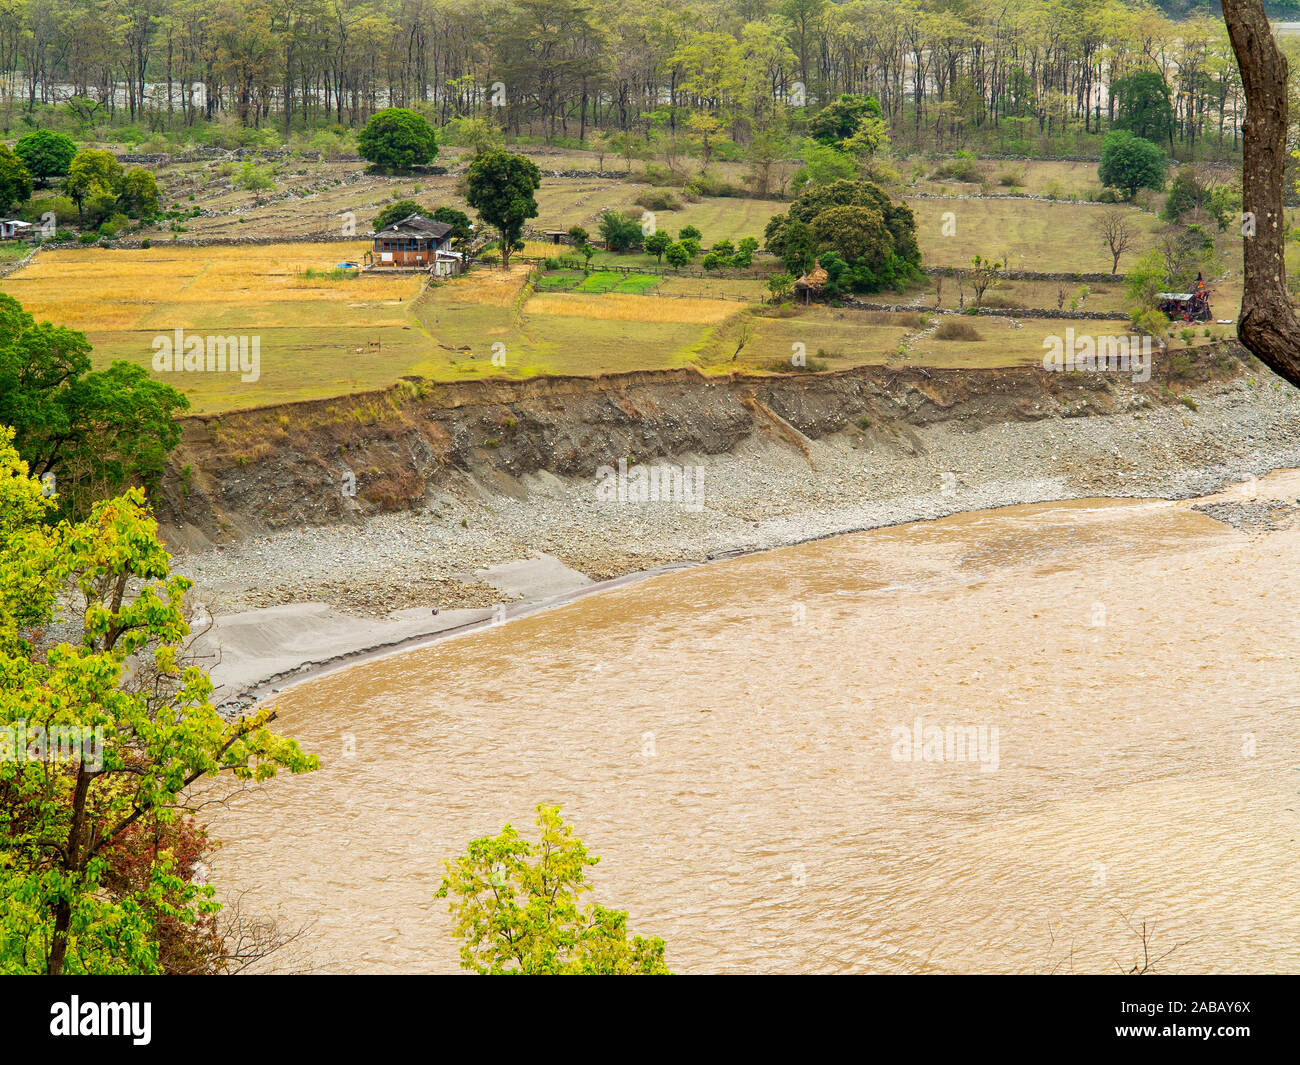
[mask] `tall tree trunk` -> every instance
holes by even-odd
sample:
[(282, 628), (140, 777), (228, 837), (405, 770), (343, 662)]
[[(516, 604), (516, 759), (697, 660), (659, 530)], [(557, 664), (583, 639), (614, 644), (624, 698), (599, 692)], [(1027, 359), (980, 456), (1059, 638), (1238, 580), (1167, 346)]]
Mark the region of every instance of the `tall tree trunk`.
[(1244, 287), (1238, 334), (1242, 344), (1273, 371), (1300, 388), (1300, 325), (1288, 294), (1284, 254), (1283, 182), (1286, 158), (1288, 64), (1274, 41), (1262, 0), (1221, 0), (1224, 17), (1241, 73), (1247, 103), (1243, 142)]

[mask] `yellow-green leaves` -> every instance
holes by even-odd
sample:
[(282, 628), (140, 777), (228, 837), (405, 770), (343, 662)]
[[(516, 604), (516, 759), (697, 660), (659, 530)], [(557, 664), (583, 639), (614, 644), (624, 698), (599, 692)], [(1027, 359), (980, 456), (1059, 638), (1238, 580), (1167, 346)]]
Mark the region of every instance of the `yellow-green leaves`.
[(627, 938), (627, 914), (594, 905), (579, 909), (578, 897), (593, 889), (586, 881), (586, 870), (599, 862), (561, 819), (559, 806), (538, 805), (536, 822), (541, 840), (532, 845), (507, 823), (498, 837), (471, 840), (466, 854), (444, 864), (447, 872), (435, 897), (448, 898), (454, 933), (461, 942), (461, 966), (481, 974), (580, 974), (667, 975), (663, 939)]

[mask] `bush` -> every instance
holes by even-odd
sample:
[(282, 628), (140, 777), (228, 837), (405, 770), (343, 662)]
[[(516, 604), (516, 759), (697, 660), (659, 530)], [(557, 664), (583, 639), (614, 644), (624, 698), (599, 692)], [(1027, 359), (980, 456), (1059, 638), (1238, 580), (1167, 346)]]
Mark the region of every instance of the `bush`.
[(642, 230), (638, 222), (614, 211), (608, 210), (601, 215), (599, 229), (609, 251), (622, 252), (630, 250), (641, 245), (643, 238)]
[(976, 158), (972, 153), (964, 151), (958, 151), (953, 159), (940, 164), (931, 174), (932, 180), (952, 180), (962, 182), (976, 182), (980, 180), (980, 174)]
[(668, 211), (679, 210), (682, 206), (679, 200), (672, 194), (661, 190), (652, 190), (639, 195), (634, 202), (647, 210), (654, 211)]
[(969, 323), (962, 322), (953, 318), (949, 318), (939, 326), (934, 335), (936, 339), (948, 341), (983, 341), (983, 336)]

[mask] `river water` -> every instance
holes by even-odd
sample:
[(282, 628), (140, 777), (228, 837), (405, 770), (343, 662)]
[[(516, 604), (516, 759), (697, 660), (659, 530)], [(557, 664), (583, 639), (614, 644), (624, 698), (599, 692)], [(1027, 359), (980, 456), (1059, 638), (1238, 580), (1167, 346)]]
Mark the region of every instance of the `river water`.
[[(305, 935), (278, 963), (332, 972), (457, 971), (445, 903), (433, 898), (445, 859), (507, 822), (529, 831), (536, 802), (557, 803), (595, 855), (596, 900), (629, 911), (634, 931), (664, 936), (675, 972), (1117, 972), (1142, 956), (1142, 926), (1162, 972), (1300, 970), (1300, 521), (1258, 536), (1237, 531), (1179, 502), (1097, 500), (1007, 508), (856, 534), (667, 574), (469, 635), (338, 671), (279, 694), (280, 728), (322, 756), (322, 770), (238, 795), (215, 819), (217, 882)], [(1300, 497), (1300, 470), (1260, 479), (1259, 497)]]

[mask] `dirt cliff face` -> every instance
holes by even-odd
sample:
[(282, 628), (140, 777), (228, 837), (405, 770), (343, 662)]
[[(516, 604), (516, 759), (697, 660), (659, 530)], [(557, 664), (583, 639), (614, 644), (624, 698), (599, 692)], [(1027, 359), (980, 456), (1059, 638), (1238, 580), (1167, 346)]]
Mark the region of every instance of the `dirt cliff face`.
[(858, 433), (870, 448), (914, 455), (919, 442), (912, 429), (939, 422), (984, 424), (1105, 414), (1135, 406), (1176, 404), (1182, 391), (1199, 383), (1236, 374), (1242, 367), (1229, 353), (1207, 349), (1180, 359), (1178, 375), (1170, 377), (1171, 359), (1158, 356), (1151, 381), (1136, 385), (1125, 373), (1050, 373), (1035, 367), (995, 370), (865, 367), (834, 373), (706, 376), (692, 369), (635, 372), (591, 378), (561, 377), (440, 384), (404, 378), (389, 390), (189, 419), (156, 507), (168, 542), (191, 549), (289, 527), (351, 521), (420, 504), (431, 491), (522, 493), (519, 476), (545, 471), (558, 476), (590, 478), (601, 465), (726, 453), (756, 433), (800, 449), (807, 441), (844, 431)]

